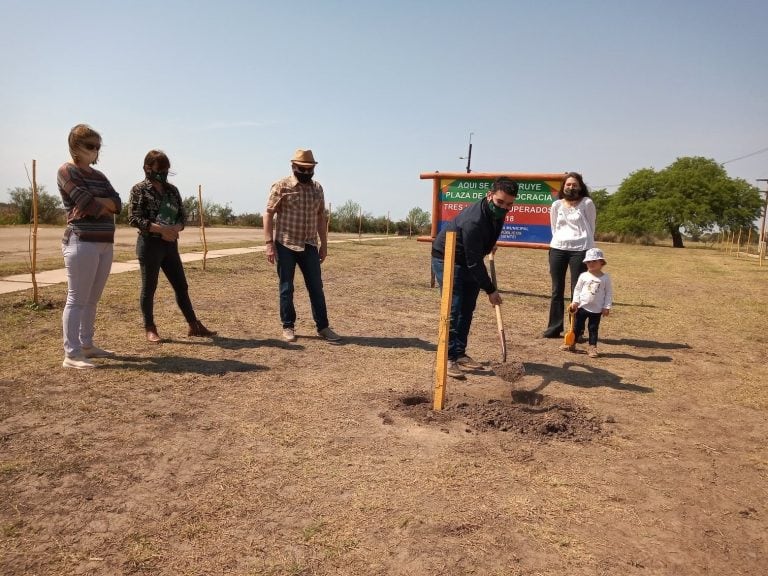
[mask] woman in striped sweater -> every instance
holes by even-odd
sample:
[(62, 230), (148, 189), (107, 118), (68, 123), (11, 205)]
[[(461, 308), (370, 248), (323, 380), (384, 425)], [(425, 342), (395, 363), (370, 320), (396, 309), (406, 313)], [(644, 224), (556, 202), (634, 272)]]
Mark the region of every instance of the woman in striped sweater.
[(68, 289), (66, 302), (63, 313), (63, 336), (65, 357), (62, 365), (66, 368), (84, 369), (96, 367), (90, 359), (111, 356), (112, 352), (98, 347), (93, 343), (96, 309), (111, 269), (115, 227), (113, 215), (121, 211), (122, 205), (120, 198), (104, 174), (91, 167), (98, 161), (101, 144), (101, 136), (87, 124), (77, 124), (70, 132), (68, 140), (72, 162), (67, 162), (60, 167), (57, 174), (57, 183), (67, 214), (67, 226), (61, 243), (67, 273)]

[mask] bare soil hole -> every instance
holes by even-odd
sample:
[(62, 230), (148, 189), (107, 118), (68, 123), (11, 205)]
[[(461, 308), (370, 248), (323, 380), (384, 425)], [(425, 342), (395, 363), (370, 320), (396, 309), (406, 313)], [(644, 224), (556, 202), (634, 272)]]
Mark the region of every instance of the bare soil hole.
[(414, 396), (406, 396), (400, 399), (400, 403), (405, 406), (414, 406), (422, 404), (429, 404), (430, 400), (427, 396), (416, 395)]
[(511, 396), (514, 401), (518, 403), (531, 405), (536, 406), (541, 404), (544, 400), (544, 395), (532, 391), (520, 390), (514, 390), (511, 392)]
[(589, 440), (604, 433), (602, 424), (608, 420), (591, 413), (588, 409), (569, 400), (552, 398), (530, 391), (514, 391), (512, 397), (486, 400), (461, 395), (449, 400), (442, 411), (434, 411), (427, 394), (413, 394), (399, 398), (392, 405), (393, 409), (421, 424), (442, 426), (451, 421), (464, 422), (468, 431), (481, 432), (495, 431), (515, 433), (541, 440), (553, 439), (580, 442)]

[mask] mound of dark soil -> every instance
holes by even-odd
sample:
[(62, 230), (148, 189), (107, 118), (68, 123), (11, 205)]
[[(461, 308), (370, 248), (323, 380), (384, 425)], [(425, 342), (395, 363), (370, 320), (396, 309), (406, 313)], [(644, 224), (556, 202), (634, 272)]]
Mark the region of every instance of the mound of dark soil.
[[(485, 400), (462, 397), (446, 404), (442, 411), (433, 411), (431, 395), (424, 393), (414, 393), (399, 397), (393, 404), (393, 410), (426, 425), (443, 425), (448, 422), (458, 420), (464, 422), (471, 431), (482, 432), (496, 431), (516, 433), (537, 439), (553, 439), (577, 441), (587, 441), (604, 432), (602, 423), (608, 421), (570, 400), (551, 398), (534, 392), (513, 391), (510, 398)], [(392, 423), (392, 417), (384, 412), (381, 417), (388, 423)]]

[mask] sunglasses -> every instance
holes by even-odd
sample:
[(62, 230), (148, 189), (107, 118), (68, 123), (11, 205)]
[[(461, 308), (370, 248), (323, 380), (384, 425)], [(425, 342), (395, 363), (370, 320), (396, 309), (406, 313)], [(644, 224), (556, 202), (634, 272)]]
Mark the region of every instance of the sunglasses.
[(82, 147), (89, 151), (100, 150), (101, 146), (100, 142), (99, 144), (93, 143), (85, 142), (81, 144)]
[(307, 167), (303, 167), (295, 164), (293, 166), (293, 170), (296, 172), (303, 174), (314, 174), (314, 166)]

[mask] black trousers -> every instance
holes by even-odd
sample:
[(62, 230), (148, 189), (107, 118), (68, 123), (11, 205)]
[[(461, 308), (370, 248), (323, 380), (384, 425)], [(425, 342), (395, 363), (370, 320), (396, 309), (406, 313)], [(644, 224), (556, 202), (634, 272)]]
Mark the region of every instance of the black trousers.
[(140, 266), (142, 284), (140, 298), (140, 306), (143, 317), (145, 328), (154, 327), (154, 297), (157, 287), (160, 269), (165, 274), (175, 293), (176, 301), (187, 322), (191, 324), (197, 321), (188, 293), (188, 286), (178, 248), (178, 242), (169, 242), (157, 237), (139, 235), (136, 251)]
[(543, 335), (549, 337), (558, 337), (563, 331), (565, 307), (564, 301), (566, 274), (570, 270), (570, 286), (572, 295), (580, 274), (586, 270), (583, 260), (587, 251), (569, 251), (549, 248), (549, 264), (552, 286), (548, 325)]

